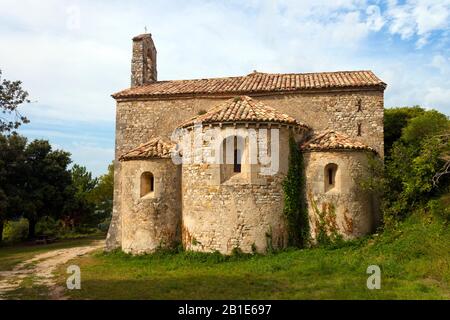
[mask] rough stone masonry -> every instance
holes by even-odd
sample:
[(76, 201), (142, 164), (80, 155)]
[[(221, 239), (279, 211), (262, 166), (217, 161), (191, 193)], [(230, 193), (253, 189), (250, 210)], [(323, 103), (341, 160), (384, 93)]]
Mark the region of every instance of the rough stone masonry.
[[(287, 244), (287, 229), (283, 209), (284, 198), (282, 184), (289, 166), (289, 137), (294, 137), (302, 151), (305, 164), (306, 188), (311, 235), (313, 242), (317, 235), (318, 219), (329, 212), (327, 232), (337, 232), (347, 239), (361, 236), (374, 231), (379, 221), (378, 201), (375, 196), (361, 188), (359, 180), (369, 174), (367, 157), (383, 157), (383, 96), (386, 85), (372, 71), (352, 71), (274, 74), (255, 72), (242, 76), (204, 79), (157, 81), (156, 50), (150, 33), (133, 37), (131, 72), (131, 87), (114, 94), (116, 106), (115, 171), (113, 216), (107, 239), (107, 248), (111, 250), (117, 248), (136, 254), (152, 252), (159, 248), (182, 244), (185, 249), (209, 252), (216, 250), (227, 255), (237, 248), (245, 252), (265, 252), (269, 248), (284, 248)], [(243, 140), (239, 150), (235, 148), (234, 161), (238, 154), (242, 165), (224, 163), (218, 164), (173, 163), (169, 152), (175, 146), (171, 138), (175, 129), (183, 128), (186, 139), (192, 135), (195, 120), (206, 125), (203, 129), (235, 130), (235, 139)], [(273, 176), (261, 175), (259, 164), (247, 164), (251, 146), (248, 132), (275, 128), (279, 130), (279, 170)]]

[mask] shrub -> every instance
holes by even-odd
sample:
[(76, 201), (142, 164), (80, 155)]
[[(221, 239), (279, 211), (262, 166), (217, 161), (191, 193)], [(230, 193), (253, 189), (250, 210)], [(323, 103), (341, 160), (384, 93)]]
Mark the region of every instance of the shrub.
[(439, 199), (434, 199), (429, 201), (427, 205), (428, 208), (433, 215), (441, 218), (448, 224), (450, 221), (450, 207), (448, 202), (450, 202), (450, 194), (447, 194), (447, 195)]
[[(450, 182), (448, 174), (445, 170), (450, 158), (450, 122), (447, 116), (434, 110), (426, 111), (420, 108), (403, 108), (386, 112), (391, 115), (386, 118), (390, 124), (385, 127), (386, 132), (390, 132), (393, 139), (389, 143), (390, 148), (386, 151), (385, 170), (378, 170), (380, 179), (374, 179), (381, 183), (371, 185), (383, 190), (382, 195), (383, 218), (385, 226), (393, 225), (409, 216), (414, 210), (425, 209), (445, 218), (446, 214), (445, 207), (449, 205), (443, 204), (441, 197), (448, 193)], [(385, 140), (386, 146), (389, 141)]]
[(7, 221), (4, 228), (3, 233), (3, 240), (6, 242), (13, 243), (22, 241), (26, 239), (28, 235), (28, 220), (24, 218), (14, 221)]
[(111, 218), (110, 217), (105, 219), (100, 223), (98, 225), (98, 229), (103, 232), (107, 232), (109, 228), (111, 222)]
[(36, 227), (36, 235), (51, 236), (56, 236), (59, 232), (61, 228), (59, 222), (54, 219), (53, 218), (48, 216), (44, 216), (37, 222)]

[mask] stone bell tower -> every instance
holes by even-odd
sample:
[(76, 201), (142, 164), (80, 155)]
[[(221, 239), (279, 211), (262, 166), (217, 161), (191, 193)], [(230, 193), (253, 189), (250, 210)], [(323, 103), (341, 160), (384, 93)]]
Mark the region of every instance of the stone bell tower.
[(156, 58), (157, 52), (150, 33), (139, 35), (133, 38), (132, 58), (131, 67), (131, 87), (135, 87), (144, 85), (152, 82), (157, 81), (157, 69)]

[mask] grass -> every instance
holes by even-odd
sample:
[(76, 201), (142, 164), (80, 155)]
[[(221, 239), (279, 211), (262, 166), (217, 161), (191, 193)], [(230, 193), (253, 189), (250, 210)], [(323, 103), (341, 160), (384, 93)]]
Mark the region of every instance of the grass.
[(10, 300), (42, 300), (47, 299), (50, 295), (49, 288), (41, 285), (37, 286), (34, 282), (34, 277), (30, 276), (32, 277), (27, 277), (23, 279), (21, 286), (17, 289), (7, 293), (3, 298)]
[[(81, 269), (81, 290), (66, 291), (66, 295), (74, 299), (450, 299), (450, 254), (449, 250), (450, 236), (449, 227), (440, 219), (430, 216), (416, 216), (411, 217), (395, 229), (387, 230), (381, 234), (348, 243), (338, 248), (322, 248), (299, 250), (291, 250), (265, 255), (240, 255), (227, 257), (214, 253), (210, 254), (187, 252), (159, 252), (151, 255), (131, 256), (121, 252), (99, 253), (79, 258), (69, 263), (79, 265)], [(367, 277), (366, 270), (369, 265), (378, 265), (381, 269), (381, 290), (368, 290), (366, 286)], [(63, 285), (66, 279), (66, 266), (61, 266), (57, 271), (59, 282)]]

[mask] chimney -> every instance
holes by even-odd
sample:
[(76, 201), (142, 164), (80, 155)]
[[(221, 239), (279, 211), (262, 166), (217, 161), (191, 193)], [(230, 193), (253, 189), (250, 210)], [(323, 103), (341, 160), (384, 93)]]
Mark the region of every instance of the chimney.
[(150, 33), (139, 35), (133, 38), (132, 60), (131, 65), (131, 87), (141, 86), (152, 82), (157, 81), (156, 56), (157, 52)]

